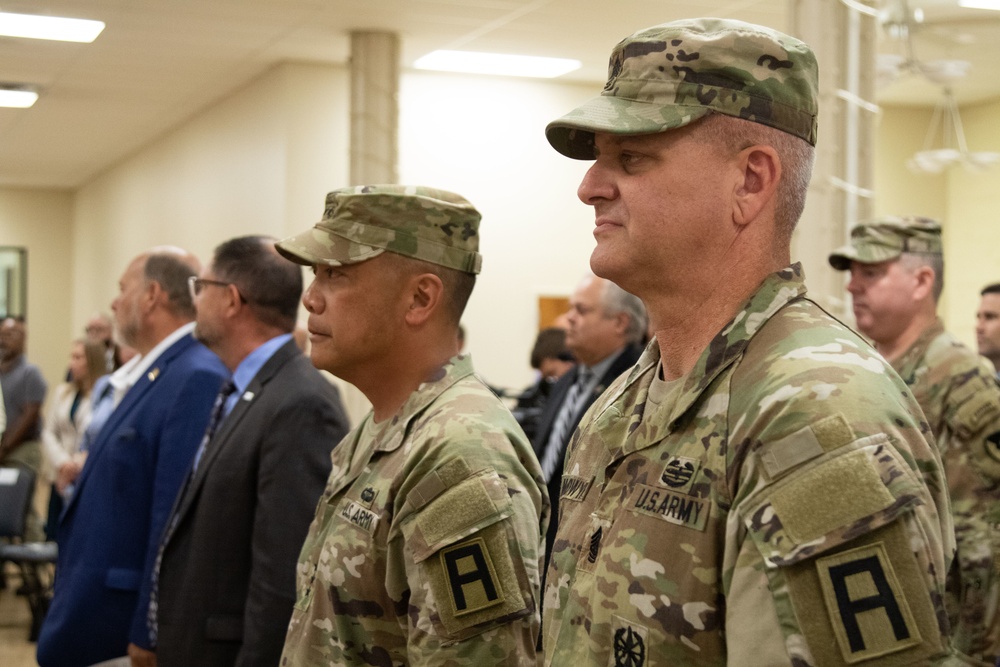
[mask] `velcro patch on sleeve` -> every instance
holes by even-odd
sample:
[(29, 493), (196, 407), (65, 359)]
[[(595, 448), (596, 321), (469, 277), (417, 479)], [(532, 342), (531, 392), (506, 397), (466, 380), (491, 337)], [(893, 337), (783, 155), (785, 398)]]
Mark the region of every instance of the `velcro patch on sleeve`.
[(924, 664), (944, 650), (930, 593), (927, 589), (927, 575), (922, 572), (910, 547), (901, 523), (897, 521), (852, 542), (852, 548), (797, 563), (786, 570), (789, 593), (800, 628), (818, 665), (863, 665), (867, 667)]
[(511, 514), (511, 502), (506, 486), (496, 473), (491, 470), (450, 487), (433, 502), (421, 508), (415, 519), (422, 538), (430, 551), (435, 551), (442, 546), (472, 534), (480, 528)]
[(844, 417), (838, 413), (822, 419), (799, 430), (779, 440), (767, 443), (762, 447), (759, 455), (766, 472), (771, 479), (776, 479), (785, 472), (825, 453), (836, 449), (851, 442), (855, 439), (852, 429)]
[(410, 490), (407, 496), (407, 502), (417, 511), (428, 504), (452, 486), (456, 485), (471, 475), (471, 468), (463, 459), (459, 458), (448, 462), (430, 473)]
[[(800, 475), (796, 480), (773, 491), (770, 500), (788, 535), (798, 543), (809, 542), (829, 534), (858, 520), (872, 515), (892, 505), (895, 499), (883, 483), (878, 473), (863, 450), (854, 450)], [(851, 488), (849, 493), (844, 492), (845, 487)]]

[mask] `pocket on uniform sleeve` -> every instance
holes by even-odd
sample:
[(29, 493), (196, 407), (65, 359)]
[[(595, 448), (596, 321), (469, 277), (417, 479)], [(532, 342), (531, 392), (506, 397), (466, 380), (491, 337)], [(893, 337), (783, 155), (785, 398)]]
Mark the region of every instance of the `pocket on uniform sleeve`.
[(412, 518), (403, 528), (406, 543), (438, 603), (438, 616), (445, 632), (451, 639), (459, 640), (482, 632), (493, 626), (532, 613), (521, 589), (527, 590), (527, 576), (510, 523), (513, 507), (506, 485), (493, 469), (476, 472), (456, 483), (439, 485), (435, 493), (426, 493), (427, 489), (418, 489)]
[[(926, 490), (883, 433), (858, 440), (797, 470), (757, 494), (746, 503), (741, 519), (763, 557), (776, 599), (786, 597), (793, 607), (798, 627), (818, 665), (872, 665), (924, 664), (944, 650), (932, 596), (933, 578), (913, 553), (922, 547), (911, 541), (912, 533), (905, 527), (916, 506), (927, 501)], [(934, 547), (924, 543), (924, 551)]]

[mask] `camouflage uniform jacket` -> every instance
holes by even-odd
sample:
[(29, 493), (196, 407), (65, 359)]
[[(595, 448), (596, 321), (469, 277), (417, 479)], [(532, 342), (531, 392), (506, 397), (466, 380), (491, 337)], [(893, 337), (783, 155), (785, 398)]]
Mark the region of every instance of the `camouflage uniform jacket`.
[(397, 415), (377, 425), (370, 415), (335, 448), (330, 479), (303, 547), (298, 567), (298, 595), (280, 665), (310, 666), (317, 665), (534, 665), (539, 619), (540, 565), (549, 501), (536, 457), (507, 408), (474, 376), (470, 359), (459, 355), (410, 396)]
[(918, 420), (919, 410), (902, 381), (869, 345), (806, 297), (801, 268), (797, 263), (767, 278), (732, 321), (715, 337), (690, 373), (677, 381), (675, 397), (655, 405), (648, 392), (661, 361), (655, 338), (632, 370), (622, 375), (594, 404), (569, 445), (560, 496), (560, 520), (544, 597), (543, 643), (547, 665), (657, 667), (697, 665), (876, 665), (926, 664), (947, 651), (947, 628), (942, 605), (946, 556), (954, 546), (948, 501), (939, 456)]
[(1000, 550), (1000, 448), (1000, 391), (991, 367), (984, 359), (949, 334), (939, 320), (924, 331), (916, 342), (893, 364), (920, 404), (934, 434), (943, 461), (951, 499), (958, 549), (955, 563), (947, 583), (947, 600), (954, 647), (969, 656), (993, 666), (1000, 654), (1000, 584), (996, 564)]

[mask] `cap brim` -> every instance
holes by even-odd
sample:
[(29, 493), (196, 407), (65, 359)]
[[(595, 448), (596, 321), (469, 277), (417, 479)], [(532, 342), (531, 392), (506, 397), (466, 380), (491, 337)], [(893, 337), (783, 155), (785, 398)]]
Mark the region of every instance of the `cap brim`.
[(836, 271), (845, 271), (850, 269), (851, 262), (857, 259), (857, 250), (852, 246), (848, 245), (838, 249), (829, 255), (828, 262)]
[(849, 270), (852, 262), (856, 262), (864, 264), (876, 264), (896, 259), (902, 254), (902, 249), (881, 244), (865, 243), (858, 246), (851, 244), (838, 249), (829, 255), (828, 261), (833, 268), (840, 271)]
[(658, 133), (684, 126), (708, 114), (713, 110), (700, 106), (665, 105), (660, 102), (648, 102), (604, 95), (589, 101), (562, 117), (548, 124), (545, 131), (549, 143), (560, 153), (574, 159), (595, 159), (594, 132), (622, 135), (637, 135)]
[(298, 264), (309, 266), (322, 265), (339, 266), (352, 264), (368, 260), (385, 252), (384, 248), (354, 242), (314, 225), (314, 228), (275, 243), (276, 250), (284, 257)]

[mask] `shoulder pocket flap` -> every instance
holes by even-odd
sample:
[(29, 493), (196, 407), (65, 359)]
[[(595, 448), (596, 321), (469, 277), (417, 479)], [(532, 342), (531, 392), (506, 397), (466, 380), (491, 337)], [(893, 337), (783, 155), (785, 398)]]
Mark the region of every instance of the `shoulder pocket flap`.
[(420, 509), (403, 529), (406, 541), (413, 553), (415, 562), (420, 563), (444, 547), (476, 533), (489, 526), (512, 515), (513, 507), (506, 485), (495, 470), (487, 469), (445, 490)]
[(205, 628), (206, 638), (210, 640), (221, 641), (242, 641), (243, 637), (243, 619), (241, 616), (229, 615), (214, 615), (207, 618)]
[(110, 589), (133, 591), (138, 590), (141, 577), (141, 572), (137, 570), (121, 568), (112, 568), (107, 571), (105, 581), (105, 585)]
[(975, 385), (977, 390), (963, 398), (965, 399), (946, 415), (946, 419), (954, 432), (961, 438), (966, 440), (982, 430), (991, 422), (997, 425), (1000, 420), (1000, 393), (995, 388), (987, 386), (981, 379), (969, 380), (968, 385)]
[(886, 434), (875, 434), (858, 440), (846, 447), (834, 451), (795, 471), (779, 482), (765, 488), (744, 504), (743, 521), (769, 567), (785, 566), (824, 552), (890, 523), (915, 505), (924, 502), (927, 492), (916, 475), (891, 445)]

